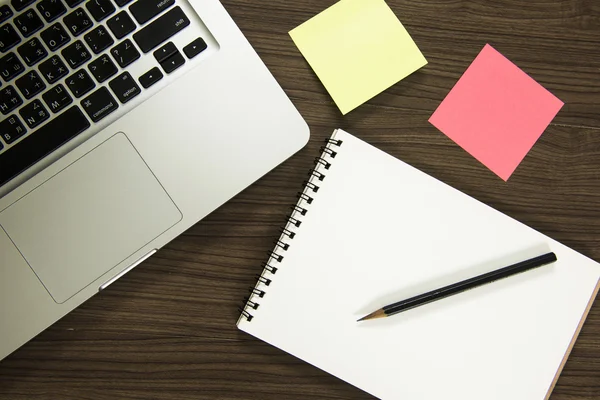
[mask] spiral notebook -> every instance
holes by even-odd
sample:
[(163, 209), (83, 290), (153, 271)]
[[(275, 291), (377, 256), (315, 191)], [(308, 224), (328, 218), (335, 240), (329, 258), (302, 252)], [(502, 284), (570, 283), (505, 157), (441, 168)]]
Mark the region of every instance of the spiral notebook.
[[(458, 191), (341, 130), (336, 130), (323, 150), (307, 184), (240, 316), (237, 327), (381, 399), (533, 400), (548, 397), (599, 288), (600, 264)], [(358, 318), (384, 305), (548, 252), (555, 252), (558, 262), (387, 318), (357, 323)]]

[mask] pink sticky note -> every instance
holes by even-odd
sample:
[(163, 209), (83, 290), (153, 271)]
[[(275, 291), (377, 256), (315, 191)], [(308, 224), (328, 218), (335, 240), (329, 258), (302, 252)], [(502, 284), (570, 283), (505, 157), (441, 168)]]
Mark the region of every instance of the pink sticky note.
[(538, 139), (564, 104), (552, 94), (492, 47), (487, 44), (466, 71), (430, 118), (430, 122), (474, 157), (506, 181)]

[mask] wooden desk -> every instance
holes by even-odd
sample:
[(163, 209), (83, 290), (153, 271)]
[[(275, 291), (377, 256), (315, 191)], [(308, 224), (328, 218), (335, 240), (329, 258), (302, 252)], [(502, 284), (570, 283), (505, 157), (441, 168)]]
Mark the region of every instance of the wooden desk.
[[(374, 145), (600, 262), (600, 3), (596, 0), (449, 0), (388, 0), (429, 60), (429, 65), (343, 118), (286, 33), (330, 4), (335, 0), (223, 0), (226, 7), (312, 128), (310, 145), (159, 252), (155, 256), (0, 363), (0, 399), (179, 399), (370, 399), (367, 394), (235, 329), (238, 307), (262, 264), (321, 144), (336, 127), (344, 128)], [(503, 182), (427, 122), (430, 115), (487, 41), (567, 103), (507, 184)], [(551, 400), (588, 400), (600, 398), (600, 301), (596, 302), (553, 394)]]

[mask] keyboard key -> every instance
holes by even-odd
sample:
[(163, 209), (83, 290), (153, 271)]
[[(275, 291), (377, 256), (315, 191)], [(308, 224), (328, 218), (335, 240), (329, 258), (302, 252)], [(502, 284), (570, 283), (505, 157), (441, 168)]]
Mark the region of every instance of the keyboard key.
[(115, 0), (115, 3), (120, 7), (122, 7), (132, 1), (133, 0)]
[(134, 80), (131, 76), (129, 72), (124, 72), (109, 83), (110, 87), (117, 97), (121, 103), (125, 103), (132, 99), (141, 93), (141, 90)]
[(0, 90), (0, 111), (4, 115), (8, 114), (19, 106), (23, 103), (23, 101), (14, 88), (15, 87), (9, 85), (5, 88)]
[(92, 27), (93, 23), (91, 19), (83, 9), (84, 8), (79, 7), (74, 11), (69, 14), (63, 18), (63, 22), (74, 36), (78, 36)]
[(90, 127), (90, 124), (77, 105), (69, 109), (46, 124), (0, 155), (0, 185), (4, 184), (26, 169)]
[(35, 128), (50, 117), (49, 113), (42, 104), (40, 100), (36, 99), (19, 110), (19, 113), (24, 120), (31, 129)]
[(140, 54), (133, 44), (128, 38), (124, 41), (110, 50), (112, 55), (119, 65), (123, 68), (129, 65), (135, 61), (140, 58)]
[(199, 37), (189, 44), (183, 48), (183, 52), (184, 52), (188, 59), (191, 59), (203, 51), (207, 48), (207, 45), (205, 41), (200, 37)]
[(99, 26), (84, 36), (86, 42), (91, 49), (95, 54), (99, 54), (114, 43), (114, 41), (110, 35), (103, 26)]
[(12, 52), (6, 55), (0, 59), (0, 74), (6, 83), (24, 71), (24, 67), (16, 55)]
[(138, 0), (129, 7), (129, 10), (140, 25), (145, 23), (151, 19), (158, 15), (174, 4), (176, 0)]
[(127, 35), (135, 30), (136, 26), (132, 19), (129, 16), (127, 12), (123, 11), (118, 14), (107, 21), (107, 25), (117, 39), (120, 39)]
[(162, 73), (158, 67), (155, 67), (150, 70), (139, 77), (139, 81), (143, 88), (148, 88), (153, 85), (159, 81), (163, 78), (163, 74)]
[(17, 12), (21, 11), (34, 2), (36, 1), (34, 0), (11, 0), (11, 3)]
[(84, 45), (82, 41), (78, 40), (67, 47), (62, 51), (62, 55), (65, 59), (71, 68), (74, 69), (80, 66), (87, 61), (91, 59), (91, 54)]
[(6, 24), (0, 28), (0, 51), (4, 53), (17, 44), (22, 40), (14, 28), (10, 24)]
[(57, 113), (67, 106), (72, 103), (73, 99), (66, 91), (63, 85), (60, 84), (52, 88), (42, 95), (44, 101), (53, 113)]
[(15, 17), (13, 21), (18, 30), (20, 31), (23, 36), (28, 37), (43, 27), (43, 23), (41, 19), (37, 14), (34, 9), (30, 9), (25, 12)]
[(1, 122), (0, 123), (0, 135), (4, 141), (8, 144), (12, 143), (21, 137), (26, 134), (27, 130), (17, 116), (13, 114)]
[(179, 6), (177, 6), (144, 28), (133, 35), (135, 41), (143, 52), (147, 53), (189, 25), (191, 23)]
[(160, 63), (160, 64), (163, 69), (168, 74), (174, 71), (183, 65), (184, 65), (185, 61), (184, 57), (180, 54), (182, 53), (177, 52), (170, 57), (164, 61)]
[(68, 69), (60, 58), (56, 54), (49, 59), (41, 64), (40, 63), (39, 69), (41, 73), (48, 82), (48, 83), (52, 84), (68, 74)]
[(60, 16), (66, 13), (66, 8), (60, 0), (43, 0), (36, 5), (38, 10), (43, 17), (48, 23), (53, 21)]
[(5, 21), (10, 18), (13, 14), (13, 13), (9, 6), (7, 5), (3, 5), (1, 6), (0, 7), (0, 23)]
[(106, 54), (93, 61), (88, 65), (89, 70), (99, 83), (103, 82), (117, 73), (118, 70), (116, 66)]
[(164, 45), (155, 51), (154, 52), (153, 54), (157, 62), (161, 63), (161, 62), (165, 60), (174, 54), (178, 51), (176, 47), (173, 43), (174, 42), (168, 42), (168, 43)]
[(66, 79), (66, 83), (68, 87), (73, 94), (77, 98), (81, 97), (90, 91), (96, 86), (93, 80), (90, 76), (85, 69), (81, 69)]
[(31, 70), (24, 76), (16, 80), (16, 85), (26, 99), (30, 99), (41, 92), (47, 87), (39, 75), (35, 70)]
[(82, 106), (90, 118), (96, 123), (111, 113), (117, 110), (118, 104), (112, 96), (106, 87), (102, 87), (80, 102)]
[(41, 33), (41, 37), (51, 51), (55, 51), (70, 41), (70, 37), (66, 31), (63, 27), (61, 23), (58, 22), (53, 25)]
[[(1, 151), (4, 147), (4, 146), (0, 140), (0, 149)], [(0, 138), (1, 136), (1, 131), (0, 133)]]
[(18, 48), (18, 53), (28, 66), (32, 66), (47, 56), (47, 52), (41, 42), (36, 38), (32, 38), (24, 44)]
[(89, 0), (85, 5), (87, 9), (92, 16), (98, 23), (116, 11), (115, 7), (110, 0)]
[(65, 0), (65, 1), (70, 8), (74, 8), (78, 5), (84, 1), (85, 0)]

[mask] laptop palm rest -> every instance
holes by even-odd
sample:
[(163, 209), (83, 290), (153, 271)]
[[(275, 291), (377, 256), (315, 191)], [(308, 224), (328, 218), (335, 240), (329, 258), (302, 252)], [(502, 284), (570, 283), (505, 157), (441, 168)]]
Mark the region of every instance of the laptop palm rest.
[(124, 261), (182, 219), (181, 213), (128, 139), (124, 133), (118, 133), (74, 162), (0, 213), (0, 224), (55, 301), (62, 303)]

